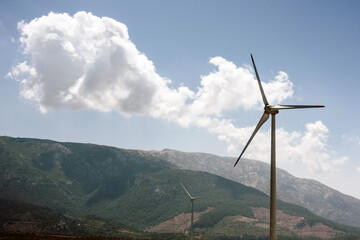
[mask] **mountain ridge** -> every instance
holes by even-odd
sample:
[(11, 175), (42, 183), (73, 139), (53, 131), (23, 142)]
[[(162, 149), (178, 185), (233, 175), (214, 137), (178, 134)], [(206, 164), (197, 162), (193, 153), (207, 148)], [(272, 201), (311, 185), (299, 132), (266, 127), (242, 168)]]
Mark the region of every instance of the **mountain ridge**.
[[(337, 190), (331, 188), (315, 180), (303, 178), (298, 178), (294, 176), (282, 169), (277, 168), (277, 197), (286, 202), (297, 204), (306, 208), (318, 215), (340, 223), (358, 227), (360, 226), (360, 200), (349, 195), (344, 194)], [(255, 188), (269, 195), (270, 166), (266, 163), (254, 160), (246, 159), (242, 159), (242, 166), (238, 168), (232, 168), (235, 158), (229, 157), (223, 157), (212, 154), (197, 152), (190, 153), (169, 149), (165, 149), (161, 151), (149, 151), (148, 153), (174, 164), (181, 168), (209, 172)]]
[[(211, 206), (212, 210), (202, 215), (194, 225), (196, 232), (201, 235), (238, 236), (244, 234), (244, 225), (246, 230), (255, 236), (267, 236), (266, 219), (257, 218), (253, 209), (268, 209), (269, 198), (266, 194), (256, 189), (205, 171), (195, 171), (178, 168), (175, 164), (157, 156), (158, 152), (150, 152), (109, 147), (103, 145), (59, 142), (46, 140), (4, 137), (0, 137), (0, 197), (22, 201), (50, 208), (70, 216), (79, 217), (87, 215), (93, 215), (114, 220), (127, 226), (139, 229), (147, 229), (165, 222), (183, 213), (189, 198), (180, 186), (180, 181), (187, 186), (188, 190), (195, 196), (207, 196), (196, 202), (196, 212), (203, 212)], [(300, 239), (297, 235), (298, 230), (309, 228), (315, 233), (311, 227), (318, 223), (326, 226), (337, 235), (342, 235), (348, 233), (360, 233), (360, 230), (334, 223), (313, 214), (304, 208), (278, 200), (278, 211), (301, 220), (294, 228), (282, 227), (287, 239)], [(236, 219), (251, 219), (252, 222), (244, 221)], [(166, 152), (172, 156), (177, 152)], [(266, 215), (266, 211), (262, 210), (262, 215)], [(202, 162), (204, 155), (200, 155)], [(258, 221), (261, 226), (253, 222)]]

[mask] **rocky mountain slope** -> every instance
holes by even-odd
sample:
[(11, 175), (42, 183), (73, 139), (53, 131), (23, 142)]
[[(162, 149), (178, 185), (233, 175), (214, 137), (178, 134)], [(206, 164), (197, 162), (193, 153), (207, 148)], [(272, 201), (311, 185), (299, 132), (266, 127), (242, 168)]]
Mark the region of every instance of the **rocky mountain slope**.
[[(76, 218), (92, 215), (113, 220), (130, 227), (142, 230), (151, 229), (179, 216), (188, 216), (189, 210), (185, 210), (189, 200), (179, 183), (182, 182), (194, 196), (206, 196), (206, 198), (198, 199), (195, 204), (195, 212), (203, 213), (195, 224), (195, 233), (207, 237), (219, 236), (234, 237), (238, 239), (245, 234), (262, 238), (266, 238), (268, 234), (268, 222), (266, 217), (269, 204), (269, 197), (261, 191), (209, 173), (179, 169), (173, 164), (151, 153), (142, 151), (121, 149), (91, 144), (63, 143), (47, 140), (0, 137), (0, 198), (16, 200), (47, 207)], [(288, 239), (297, 239), (305, 237), (317, 237), (321, 228), (322, 236), (337, 237), (345, 237), (349, 234), (360, 234), (360, 230), (346, 226), (336, 224), (313, 214), (309, 211), (301, 207), (278, 200), (278, 211), (288, 219), (294, 219), (294, 224), (279, 225), (279, 234)], [(302, 230), (312, 233), (306, 236), (300, 235)], [(176, 232), (173, 225), (169, 231)], [(35, 216), (26, 212), (25, 216)], [(185, 227), (187, 220), (183, 219)], [(324, 234), (331, 231), (330, 235)]]
[[(360, 200), (344, 194), (314, 180), (298, 178), (281, 169), (277, 169), (277, 198), (287, 202), (303, 206), (318, 215), (339, 223), (360, 227)], [(161, 151), (154, 151), (146, 152), (150, 155), (167, 161), (181, 168), (198, 171), (204, 171), (218, 175), (257, 189), (265, 193), (269, 194), (270, 165), (266, 163), (247, 159), (242, 159), (239, 163), (238, 167), (234, 168), (233, 165), (236, 159), (228, 157), (222, 157), (205, 153), (187, 153), (168, 149)]]

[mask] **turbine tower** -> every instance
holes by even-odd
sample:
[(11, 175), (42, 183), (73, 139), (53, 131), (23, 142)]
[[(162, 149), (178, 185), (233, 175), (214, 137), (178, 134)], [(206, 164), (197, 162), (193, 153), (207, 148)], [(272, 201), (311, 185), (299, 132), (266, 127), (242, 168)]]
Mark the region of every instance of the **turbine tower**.
[(243, 154), (254, 137), (263, 124), (267, 121), (270, 114), (271, 116), (271, 160), (270, 193), (270, 240), (274, 240), (277, 239), (276, 234), (276, 149), (275, 126), (275, 115), (279, 113), (279, 110), (293, 109), (306, 108), (321, 108), (325, 106), (319, 105), (277, 105), (273, 106), (269, 104), (267, 100), (258, 74), (254, 60), (252, 54), (251, 57), (260, 90), (264, 105), (264, 112), (254, 131), (234, 165), (234, 167), (236, 166)]
[(191, 223), (190, 228), (192, 231), (193, 222), (193, 218), (194, 204), (194, 200), (201, 198), (203, 197), (192, 197), (190, 193), (187, 190), (184, 185), (180, 182), (181, 185), (189, 197), (190, 199), (189, 205), (191, 202), (192, 207), (191, 214)]

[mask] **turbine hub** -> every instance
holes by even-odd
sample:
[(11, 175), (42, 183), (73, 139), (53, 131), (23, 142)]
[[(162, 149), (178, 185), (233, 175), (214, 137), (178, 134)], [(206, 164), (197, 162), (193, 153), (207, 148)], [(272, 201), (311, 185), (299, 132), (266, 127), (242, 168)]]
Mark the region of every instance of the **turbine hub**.
[(268, 105), (264, 107), (265, 113), (269, 114), (274, 115), (278, 114), (280, 112), (276, 109), (272, 109), (272, 106), (270, 105)]

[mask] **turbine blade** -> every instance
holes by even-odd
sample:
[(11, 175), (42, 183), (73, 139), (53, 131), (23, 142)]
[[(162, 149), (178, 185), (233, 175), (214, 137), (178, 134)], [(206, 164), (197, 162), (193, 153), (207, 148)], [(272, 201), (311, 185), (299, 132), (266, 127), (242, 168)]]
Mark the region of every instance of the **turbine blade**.
[(256, 134), (257, 132), (264, 123), (268, 120), (269, 116), (270, 115), (265, 112), (264, 113), (261, 118), (254, 131), (244, 148), (237, 160), (235, 164), (234, 163), (234, 167), (235, 167), (243, 154), (252, 140)]
[(186, 192), (189, 197), (192, 198), (192, 197), (183, 184), (180, 182), (181, 185)]
[(199, 197), (195, 197), (191, 198), (195, 200), (196, 199), (204, 198), (204, 196), (197, 196)]
[(318, 105), (277, 105), (275, 106), (271, 106), (270, 109), (275, 110), (292, 109), (309, 108), (322, 108), (326, 106)]
[(269, 105), (267, 100), (263, 89), (262, 86), (257, 70), (252, 54), (251, 53), (251, 57), (254, 68), (256, 75), (259, 86), (261, 93), (263, 101), (265, 105), (265, 106)]

